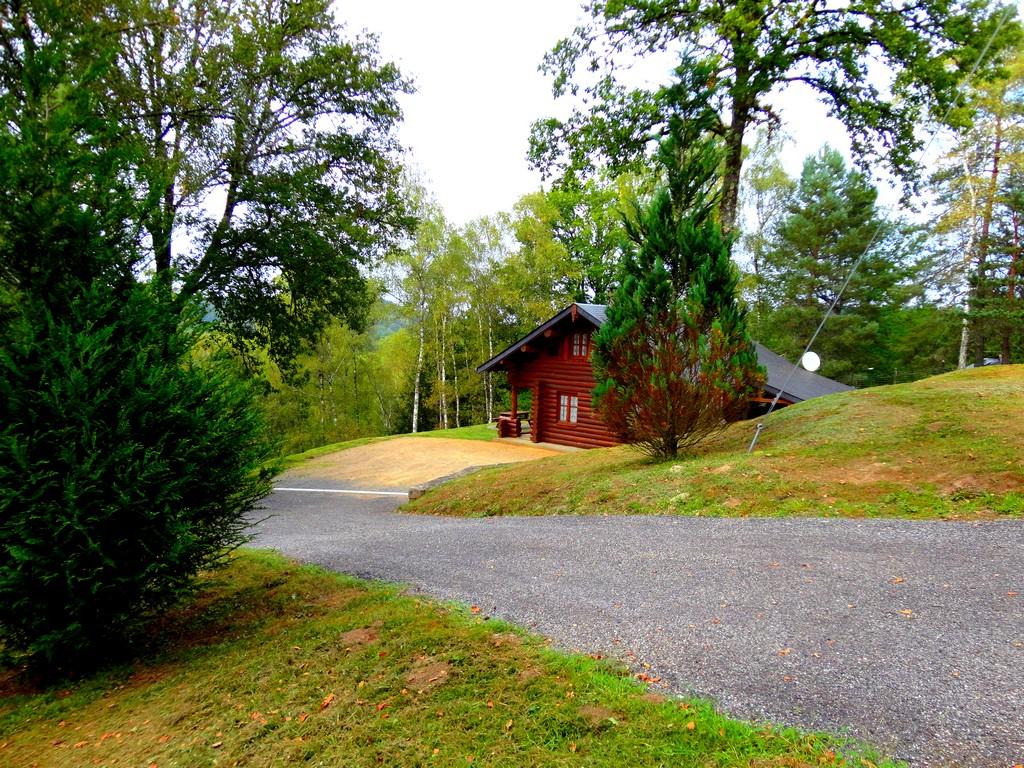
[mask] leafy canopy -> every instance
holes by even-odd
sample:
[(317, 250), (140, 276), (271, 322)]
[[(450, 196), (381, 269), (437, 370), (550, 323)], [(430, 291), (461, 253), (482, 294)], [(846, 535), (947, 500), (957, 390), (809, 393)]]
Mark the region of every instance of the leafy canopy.
[(0, 16), (0, 100), (13, 125), (38, 106), (23, 81), (39, 55), (66, 57), (85, 63), (90, 52), (82, 40), (101, 40), (104, 48), (96, 75), (77, 82), (107, 130), (133, 136), (136, 156), (120, 182), (130, 185), (140, 206), (129, 219), (138, 234), (137, 248), (121, 252), (125, 272), (153, 272), (175, 291), (177, 311), (197, 300), (213, 307), (241, 351), (268, 346), (274, 358), (284, 363), (334, 315), (358, 325), (367, 306), (362, 272), (409, 224), (397, 190), (399, 149), (392, 132), (401, 115), (397, 98), (411, 88), (394, 65), (380, 61), (374, 38), (348, 35), (324, 0), (248, 0), (227, 4), (203, 0), (117, 0), (103, 5), (92, 0), (24, 0)]
[(864, 163), (881, 157), (898, 177), (914, 180), (913, 154), (921, 144), (913, 129), (926, 117), (948, 118), (954, 126), (965, 126), (969, 116), (957, 86), (977, 64), (982, 78), (992, 71), (1006, 47), (1019, 37), (1014, 7), (981, 0), (924, 0), (911, 4), (889, 0), (864, 0), (841, 4), (812, 0), (780, 3), (766, 0), (725, 3), (703, 0), (593, 0), (586, 6), (591, 18), (547, 53), (541, 68), (553, 77), (554, 96), (582, 96), (586, 106), (564, 121), (552, 118), (536, 122), (532, 130), (530, 158), (546, 175), (573, 182), (601, 167), (630, 168), (643, 161), (651, 135), (665, 135), (673, 101), (672, 89), (636, 89), (622, 84), (620, 74), (634, 58), (663, 53), (702, 63), (707, 68), (716, 122), (714, 130), (725, 143), (721, 218), (727, 231), (735, 224), (744, 137), (753, 125), (779, 126), (774, 100), (796, 83), (810, 88), (848, 128), (855, 155)]

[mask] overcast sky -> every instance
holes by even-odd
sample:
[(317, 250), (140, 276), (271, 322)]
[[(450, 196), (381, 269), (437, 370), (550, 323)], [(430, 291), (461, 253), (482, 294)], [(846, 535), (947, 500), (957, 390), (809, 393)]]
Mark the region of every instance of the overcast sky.
[[(451, 221), (461, 225), (476, 217), (509, 209), (521, 195), (540, 188), (540, 177), (529, 170), (526, 160), (530, 124), (538, 118), (563, 113), (566, 108), (552, 99), (550, 80), (537, 70), (543, 56), (561, 37), (567, 36), (581, 19), (580, 0), (519, 0), (513, 3), (490, 0), (376, 0), (355, 4), (338, 3), (336, 12), (352, 31), (366, 29), (379, 35), (382, 55), (399, 64), (404, 74), (414, 80), (418, 92), (403, 99), (404, 122), (398, 135)], [(781, 109), (792, 139), (784, 151), (783, 160), (790, 174), (798, 173), (803, 158), (827, 141), (844, 150), (847, 144), (843, 130), (811, 97), (800, 93), (789, 95)], [(650, 76), (667, 81), (655, 67)]]

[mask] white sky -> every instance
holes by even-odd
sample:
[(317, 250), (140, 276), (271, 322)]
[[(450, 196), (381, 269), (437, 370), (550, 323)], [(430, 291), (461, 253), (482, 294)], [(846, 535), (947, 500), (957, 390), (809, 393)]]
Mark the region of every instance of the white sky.
[[(568, 35), (582, 18), (579, 0), (523, 0), (513, 3), (490, 0), (372, 0), (356, 4), (337, 3), (335, 12), (354, 31), (366, 29), (379, 35), (382, 56), (395, 62), (416, 83), (417, 93), (402, 99), (405, 118), (399, 132), (400, 141), (411, 150), (411, 164), (419, 169), (452, 223), (463, 224), (476, 217), (510, 209), (518, 198), (541, 187), (540, 177), (528, 169), (526, 158), (530, 125), (535, 119), (565, 113), (566, 106), (552, 99), (550, 79), (537, 70), (543, 56), (559, 39)], [(828, 142), (845, 152), (848, 145), (842, 125), (827, 117), (824, 109), (806, 94), (792, 94), (781, 107), (787, 133), (794, 137), (782, 154), (788, 173), (797, 174), (804, 158)]]

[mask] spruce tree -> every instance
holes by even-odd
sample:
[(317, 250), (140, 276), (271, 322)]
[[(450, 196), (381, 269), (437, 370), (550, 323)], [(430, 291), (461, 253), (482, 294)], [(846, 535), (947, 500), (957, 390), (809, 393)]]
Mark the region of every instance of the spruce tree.
[(669, 136), (659, 145), (658, 156), (667, 180), (645, 207), (637, 204), (627, 229), (632, 245), (625, 251), (621, 281), (608, 310), (607, 321), (596, 335), (593, 360), (598, 385), (594, 392), (594, 403), (603, 420), (618, 436), (656, 458), (672, 458), (744, 414), (750, 397), (759, 393), (765, 379), (746, 327), (746, 312), (737, 301), (738, 273), (729, 257), (733, 242), (715, 218), (721, 149), (707, 131), (711, 113), (697, 91), (670, 120)]

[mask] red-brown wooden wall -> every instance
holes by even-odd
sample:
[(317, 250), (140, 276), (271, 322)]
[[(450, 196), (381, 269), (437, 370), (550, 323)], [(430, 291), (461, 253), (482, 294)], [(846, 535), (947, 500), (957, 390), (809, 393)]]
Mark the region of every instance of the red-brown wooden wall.
[[(604, 447), (620, 443), (592, 411), (591, 395), (595, 382), (589, 358), (569, 356), (569, 344), (572, 332), (591, 332), (594, 327), (581, 319), (575, 326), (557, 329), (551, 337), (534, 342), (536, 351), (512, 355), (507, 364), (510, 384), (524, 390), (532, 391), (532, 440), (582, 447)], [(576, 424), (559, 423), (559, 394), (577, 395), (578, 399), (578, 419)]]

